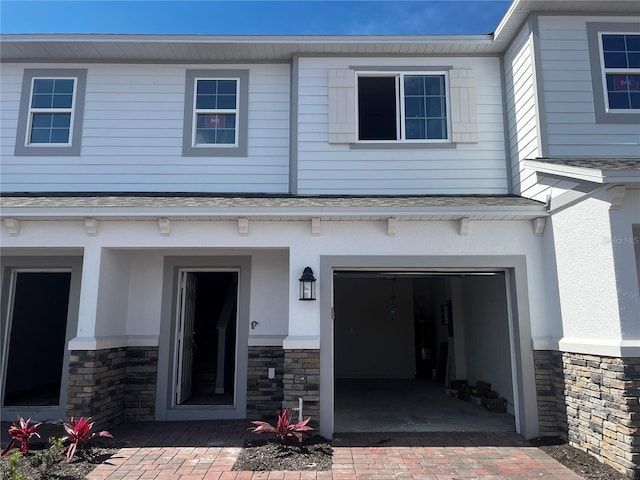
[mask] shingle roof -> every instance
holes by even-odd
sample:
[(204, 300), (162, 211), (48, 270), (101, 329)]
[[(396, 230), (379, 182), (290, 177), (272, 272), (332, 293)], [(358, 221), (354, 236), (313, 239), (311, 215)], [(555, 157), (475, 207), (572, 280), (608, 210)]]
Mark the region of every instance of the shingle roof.
[(22, 208), (26, 207), (53, 208), (59, 207), (66, 208), (80, 207), (103, 208), (115, 207), (120, 208), (183, 208), (187, 207), (208, 208), (290, 208), (382, 208), (459, 207), (505, 206), (512, 207), (538, 206), (542, 203), (524, 197), (505, 195), (482, 195), (402, 196), (334, 196), (327, 197), (287, 196), (219, 196), (158, 194), (148, 195), (56, 195), (52, 196), (44, 195), (5, 196), (0, 199), (0, 208)]
[(149, 219), (162, 217), (186, 220), (226, 220), (242, 217), (258, 220), (298, 220), (318, 217), (323, 219), (341, 221), (377, 220), (395, 217), (407, 220), (441, 220), (467, 218), (482, 220), (503, 220), (530, 219), (548, 215), (544, 204), (530, 199), (509, 195), (379, 196), (330, 196), (316, 197), (277, 195), (254, 196), (169, 194), (89, 195), (11, 195), (0, 198), (0, 216), (35, 219), (65, 219), (95, 217), (106, 219)]

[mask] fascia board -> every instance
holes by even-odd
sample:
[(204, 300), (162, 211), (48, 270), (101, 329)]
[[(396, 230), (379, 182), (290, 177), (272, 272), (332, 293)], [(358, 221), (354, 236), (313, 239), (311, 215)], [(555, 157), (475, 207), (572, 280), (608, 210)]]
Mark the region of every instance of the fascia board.
[(600, 184), (623, 183), (635, 183), (640, 182), (640, 171), (634, 169), (624, 170), (610, 170), (595, 168), (580, 167), (557, 164), (553, 164), (531, 160), (524, 160), (523, 167), (533, 169), (538, 173), (551, 175), (555, 177), (561, 177)]
[(530, 218), (547, 215), (544, 204), (530, 206), (490, 206), (406, 208), (370, 209), (355, 208), (333, 209), (285, 209), (279, 210), (258, 208), (254, 209), (224, 207), (219, 209), (203, 208), (112, 208), (99, 209), (93, 208), (73, 208), (55, 207), (51, 208), (33, 207), (15, 207), (3, 208), (0, 217), (63, 219), (76, 219), (88, 217), (106, 219), (127, 219), (136, 220), (161, 217), (174, 218), (213, 217), (234, 219), (238, 217), (292, 218), (303, 218), (368, 217), (374, 218), (385, 217), (426, 217), (437, 216), (458, 218), (463, 217), (504, 216)]

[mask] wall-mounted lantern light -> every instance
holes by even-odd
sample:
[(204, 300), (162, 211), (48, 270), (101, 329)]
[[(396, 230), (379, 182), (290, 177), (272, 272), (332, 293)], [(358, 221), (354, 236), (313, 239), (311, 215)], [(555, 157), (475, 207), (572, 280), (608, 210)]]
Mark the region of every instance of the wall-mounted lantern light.
[(300, 282), (300, 291), (299, 300), (316, 300), (316, 296), (315, 285), (316, 280), (310, 267), (306, 267), (304, 270), (302, 275), (299, 280)]

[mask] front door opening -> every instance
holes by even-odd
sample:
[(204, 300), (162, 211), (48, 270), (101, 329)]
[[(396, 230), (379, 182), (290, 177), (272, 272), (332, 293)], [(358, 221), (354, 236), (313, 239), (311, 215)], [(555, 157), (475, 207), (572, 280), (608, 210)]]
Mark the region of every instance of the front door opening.
[[(514, 431), (514, 395), (506, 282), (503, 272), (434, 273), (430, 272), (339, 271), (334, 273), (334, 431)], [(497, 414), (474, 402), (447, 396), (449, 380), (465, 380), (474, 387), (478, 381), (491, 383), (491, 389), (508, 401), (508, 412)]]
[(236, 345), (238, 288), (238, 271), (181, 271), (179, 281), (176, 330), (176, 340), (175, 405), (234, 405), (235, 394)]
[(12, 277), (12, 285), (8, 319), (4, 361), (5, 369), (4, 373), (3, 406), (56, 406), (60, 404), (60, 394), (62, 379), (71, 275), (71, 271), (14, 271)]

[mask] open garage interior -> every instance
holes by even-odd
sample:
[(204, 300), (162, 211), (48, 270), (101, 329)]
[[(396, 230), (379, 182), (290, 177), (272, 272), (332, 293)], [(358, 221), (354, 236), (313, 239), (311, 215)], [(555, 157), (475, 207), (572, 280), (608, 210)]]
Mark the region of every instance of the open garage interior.
[[(334, 271), (334, 432), (370, 431), (514, 431), (514, 395), (511, 352), (509, 305), (505, 273), (501, 271), (438, 272), (420, 271)], [(490, 397), (498, 396), (489, 409), (480, 403), (487, 388), (491, 391)], [(497, 411), (500, 403), (506, 407), (506, 412)], [(457, 388), (464, 379), (469, 387)]]

